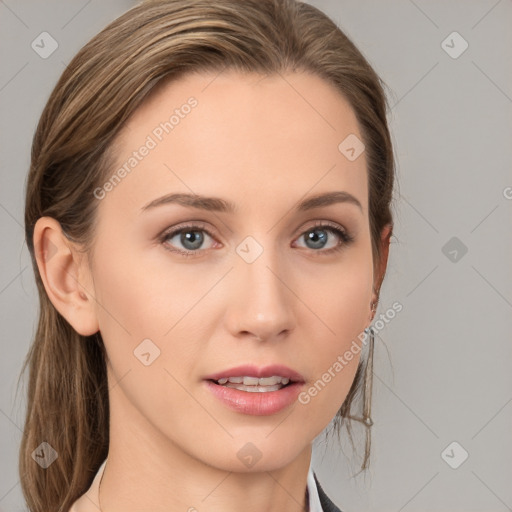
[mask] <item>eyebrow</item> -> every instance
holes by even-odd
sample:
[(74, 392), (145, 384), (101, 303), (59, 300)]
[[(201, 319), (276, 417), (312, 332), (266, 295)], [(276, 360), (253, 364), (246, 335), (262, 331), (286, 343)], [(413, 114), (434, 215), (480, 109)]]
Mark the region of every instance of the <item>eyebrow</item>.
[[(227, 213), (234, 213), (238, 211), (236, 204), (226, 200), (215, 197), (208, 197), (194, 194), (176, 193), (171, 193), (151, 201), (141, 208), (141, 213), (162, 205), (173, 204), (178, 204), (186, 207), (190, 207), (208, 211)], [(363, 211), (361, 203), (356, 197), (349, 193), (344, 191), (335, 191), (315, 195), (299, 202), (295, 207), (295, 211), (301, 212), (332, 205), (332, 204), (343, 203), (353, 204)]]

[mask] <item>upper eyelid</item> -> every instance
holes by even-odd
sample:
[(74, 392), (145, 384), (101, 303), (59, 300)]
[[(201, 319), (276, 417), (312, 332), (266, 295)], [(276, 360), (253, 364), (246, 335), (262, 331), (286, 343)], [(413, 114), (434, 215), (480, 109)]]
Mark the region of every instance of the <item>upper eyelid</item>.
[[(216, 230), (208, 227), (207, 222), (198, 220), (194, 220), (189, 222), (184, 222), (183, 224), (164, 229), (162, 232), (162, 236), (178, 232), (187, 229), (199, 228), (205, 231), (212, 236)], [(297, 229), (299, 235), (307, 231), (317, 227), (331, 227), (336, 228), (348, 234), (349, 230), (341, 224), (337, 222), (328, 220), (315, 220), (313, 224), (306, 227)]]

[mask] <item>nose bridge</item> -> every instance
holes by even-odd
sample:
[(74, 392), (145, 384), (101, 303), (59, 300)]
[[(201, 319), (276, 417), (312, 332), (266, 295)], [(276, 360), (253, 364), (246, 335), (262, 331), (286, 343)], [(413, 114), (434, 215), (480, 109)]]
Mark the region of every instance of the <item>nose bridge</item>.
[(294, 313), (293, 294), (287, 287), (287, 277), (291, 273), (285, 270), (286, 262), (280, 258), (279, 253), (270, 243), (271, 235), (265, 238), (266, 242), (262, 243), (248, 237), (237, 248), (236, 262), (233, 277), (236, 281), (236, 291), (231, 297), (231, 302), (228, 306), (230, 327), (235, 335), (241, 333), (251, 333), (263, 340), (278, 335), (285, 330), (293, 329), (295, 320)]

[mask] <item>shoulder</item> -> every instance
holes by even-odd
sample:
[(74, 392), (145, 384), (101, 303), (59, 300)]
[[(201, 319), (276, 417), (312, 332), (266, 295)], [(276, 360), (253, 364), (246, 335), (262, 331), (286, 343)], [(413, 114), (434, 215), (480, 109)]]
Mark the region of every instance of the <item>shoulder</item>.
[(319, 482), (315, 473), (314, 475), (315, 480), (317, 487), (318, 493), (320, 500), (322, 506), (323, 512), (342, 512), (330, 499), (325, 492)]

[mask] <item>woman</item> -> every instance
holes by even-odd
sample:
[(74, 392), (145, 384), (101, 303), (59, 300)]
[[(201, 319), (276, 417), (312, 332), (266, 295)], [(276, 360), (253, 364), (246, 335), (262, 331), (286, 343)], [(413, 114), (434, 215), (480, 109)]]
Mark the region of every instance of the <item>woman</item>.
[[(392, 226), (391, 207), (394, 165), (382, 83), (363, 56), (333, 22), (314, 7), (291, 0), (164, 0), (141, 3), (118, 18), (82, 48), (61, 76), (43, 112), (34, 139), (26, 199), (26, 240), (32, 257), (41, 305), (38, 329), (26, 363), (30, 370), (28, 409), (19, 465), (23, 489), (30, 511), (47, 511), (243, 510), (250, 511), (339, 510), (325, 494), (311, 469), (311, 442), (336, 416), (338, 427), (354, 418), (364, 423), (368, 433), (363, 469), (368, 464), (373, 340), (371, 326), (385, 272)], [(359, 395), (363, 414), (353, 412)]]

